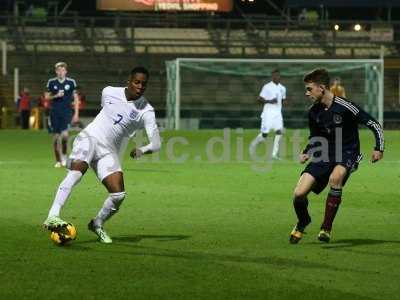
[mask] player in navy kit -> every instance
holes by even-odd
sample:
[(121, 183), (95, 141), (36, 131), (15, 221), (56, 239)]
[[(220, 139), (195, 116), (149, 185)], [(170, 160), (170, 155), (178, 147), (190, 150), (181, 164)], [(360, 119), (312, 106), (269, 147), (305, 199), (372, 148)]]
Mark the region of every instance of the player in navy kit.
[[(59, 62), (55, 64), (55, 72), (57, 77), (49, 79), (47, 83), (47, 89), (46, 98), (51, 100), (50, 119), (50, 127), (53, 134), (53, 145), (56, 161), (55, 167), (66, 166), (66, 159), (68, 135), (68, 128), (71, 121), (75, 123), (79, 121), (79, 111), (78, 107), (79, 103), (78, 98), (75, 92), (76, 84), (75, 80), (66, 76), (67, 72), (67, 64), (63, 62)], [(74, 101), (74, 112), (72, 115), (71, 102)]]
[(307, 196), (311, 190), (318, 195), (329, 183), (330, 189), (326, 202), (324, 220), (317, 238), (321, 241), (329, 242), (331, 235), (332, 224), (341, 202), (342, 189), (350, 175), (352, 171), (356, 170), (361, 159), (358, 124), (365, 124), (374, 134), (376, 143), (372, 152), (371, 161), (375, 162), (383, 158), (384, 145), (383, 132), (379, 123), (372, 117), (357, 105), (343, 98), (335, 96), (329, 91), (329, 73), (324, 69), (317, 69), (305, 75), (304, 80), (307, 96), (314, 102), (309, 111), (309, 118), (310, 136), (308, 145), (300, 156), (300, 162), (304, 163), (311, 158), (311, 161), (303, 171), (295, 189), (293, 204), (298, 220), (290, 236), (290, 242), (294, 244), (299, 242), (307, 225), (311, 223), (311, 218), (308, 212), (308, 203)]

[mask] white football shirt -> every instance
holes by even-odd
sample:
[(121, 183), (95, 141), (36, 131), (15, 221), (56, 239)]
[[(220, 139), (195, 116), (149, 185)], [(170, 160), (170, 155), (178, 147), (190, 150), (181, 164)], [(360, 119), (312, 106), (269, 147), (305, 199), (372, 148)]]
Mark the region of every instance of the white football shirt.
[(261, 97), (265, 99), (266, 100), (271, 100), (275, 98), (277, 99), (277, 103), (273, 104), (267, 103), (264, 104), (263, 111), (261, 115), (261, 116), (270, 115), (277, 115), (281, 114), (282, 106), (282, 101), (287, 98), (286, 97), (286, 88), (281, 84), (280, 83), (276, 84), (272, 81), (264, 85), (259, 95)]
[[(94, 137), (105, 146), (112, 151), (119, 152), (123, 141), (126, 138), (134, 136), (137, 130), (145, 128), (150, 144), (140, 148), (144, 152), (148, 150), (154, 151), (158, 151), (160, 147), (160, 138), (155, 116), (154, 109), (143, 96), (134, 102), (126, 100), (125, 91), (125, 87), (113, 87), (109, 86), (103, 89), (101, 102), (102, 108), (96, 118), (83, 130), (90, 136)], [(143, 107), (138, 107), (134, 103), (141, 103)]]

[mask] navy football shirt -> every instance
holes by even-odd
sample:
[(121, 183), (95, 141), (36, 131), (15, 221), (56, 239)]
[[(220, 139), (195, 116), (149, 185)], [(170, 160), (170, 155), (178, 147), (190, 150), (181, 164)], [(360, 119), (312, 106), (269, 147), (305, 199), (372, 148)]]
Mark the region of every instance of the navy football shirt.
[(64, 96), (56, 98), (52, 100), (51, 110), (58, 111), (71, 110), (71, 104), (73, 100), (73, 94), (76, 87), (76, 82), (73, 78), (66, 77), (62, 82), (57, 78), (53, 78), (48, 81), (47, 85), (47, 89), (52, 95), (56, 95), (60, 90), (64, 91)]

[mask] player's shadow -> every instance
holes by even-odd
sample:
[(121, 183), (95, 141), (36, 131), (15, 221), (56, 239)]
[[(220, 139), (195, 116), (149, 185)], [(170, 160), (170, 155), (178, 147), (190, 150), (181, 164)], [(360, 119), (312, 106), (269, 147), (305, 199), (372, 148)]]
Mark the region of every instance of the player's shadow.
[[(388, 244), (400, 246), (400, 241), (388, 240), (366, 239), (342, 239), (340, 240), (336, 240), (330, 243), (323, 246), (324, 249), (357, 253), (369, 255), (374, 255), (390, 257), (400, 257), (400, 253), (377, 251), (376, 248), (371, 249), (367, 248), (362, 248), (362, 246), (368, 246)], [(360, 248), (356, 248), (360, 246)]]
[(331, 249), (342, 248), (346, 248), (360, 246), (370, 245), (391, 244), (400, 244), (400, 241), (383, 240), (371, 239), (339, 239), (341, 240), (336, 240), (330, 243), (325, 245), (324, 248)]
[[(269, 265), (285, 269), (293, 266), (312, 270), (315, 269), (324, 270), (328, 269), (342, 272), (346, 271), (359, 273), (364, 271), (349, 268), (337, 267), (322, 263), (296, 259), (278, 257), (265, 255), (257, 257), (229, 254), (211, 253), (208, 251), (186, 251), (182, 249), (167, 249), (162, 247), (156, 246), (141, 245), (139, 242), (147, 239), (161, 242), (185, 240), (191, 238), (191, 236), (185, 235), (132, 235), (128, 236), (121, 236), (113, 237), (114, 242), (111, 246), (105, 245), (105, 247), (96, 247), (96, 251), (112, 251), (113, 253), (136, 256), (159, 257), (163, 257), (196, 261), (223, 262), (236, 263), (251, 263), (261, 265)], [(88, 244), (99, 243), (98, 241), (92, 240), (74, 241), (68, 249), (81, 251), (92, 250), (94, 248), (83, 246)]]
[[(211, 253), (208, 251), (187, 251), (180, 249), (167, 249), (159, 247), (153, 247), (136, 244), (132, 246), (126, 243), (120, 243), (113, 245), (119, 247), (114, 247), (112, 251), (119, 254), (137, 256), (135, 257), (142, 256), (158, 258), (170, 258), (180, 260), (184, 260), (208, 262), (216, 262), (221, 263), (225, 262), (230, 263), (250, 263), (260, 265), (268, 265), (283, 269), (295, 267), (303, 268), (313, 270), (325, 270), (328, 268), (333, 271), (362, 273), (366, 272), (357, 269), (338, 267), (333, 266), (322, 263), (296, 259), (276, 257), (267, 255), (258, 257), (246, 256), (230, 254)], [(105, 247), (100, 249), (96, 249), (96, 251), (106, 251)]]
[(151, 173), (172, 173), (174, 172), (170, 170), (156, 169), (145, 169), (129, 168), (124, 168), (124, 171), (132, 171), (136, 172)]
[(161, 242), (173, 241), (184, 240), (189, 238), (192, 236), (184, 235), (133, 235), (131, 236), (121, 236), (113, 237), (113, 241), (119, 242), (130, 243), (137, 243), (143, 240), (149, 239), (151, 240), (155, 240)]
[[(158, 242), (177, 241), (187, 239), (191, 237), (192, 236), (184, 235), (132, 235), (128, 236), (127, 235), (123, 236), (120, 236), (112, 237), (114, 243), (113, 244), (123, 243), (124, 244), (133, 243), (137, 243), (141, 241), (146, 239), (160, 241)], [(95, 239), (92, 239), (90, 240), (79, 241), (74, 241), (72, 244), (78, 248), (83, 249), (81, 246), (85, 244), (96, 244), (100, 243)]]

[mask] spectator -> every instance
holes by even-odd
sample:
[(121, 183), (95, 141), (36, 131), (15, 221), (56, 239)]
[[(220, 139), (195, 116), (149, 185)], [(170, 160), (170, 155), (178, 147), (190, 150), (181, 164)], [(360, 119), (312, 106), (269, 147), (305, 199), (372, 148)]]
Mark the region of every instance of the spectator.
[(22, 129), (29, 129), (29, 121), (31, 109), (31, 100), (28, 88), (24, 87), (22, 91), (21, 91), (18, 99), (17, 100), (18, 111), (20, 114), (20, 124)]
[(330, 90), (335, 96), (343, 98), (346, 98), (346, 94), (345, 89), (341, 84), (341, 79), (338, 77), (334, 78), (334, 79), (330, 88)]
[(298, 20), (300, 23), (304, 23), (307, 19), (307, 13), (308, 13), (306, 8), (303, 8), (299, 15), (298, 16)]
[(41, 122), (41, 128), (50, 130), (49, 129), (49, 113), (51, 105), (51, 100), (47, 98), (46, 97), (46, 91), (45, 91), (39, 96), (38, 101), (38, 106), (40, 110)]

